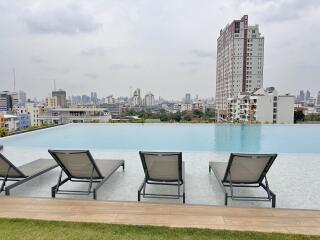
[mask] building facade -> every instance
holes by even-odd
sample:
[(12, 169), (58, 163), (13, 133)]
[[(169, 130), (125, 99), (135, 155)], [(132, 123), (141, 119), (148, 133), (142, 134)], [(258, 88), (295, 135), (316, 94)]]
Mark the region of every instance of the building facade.
[(155, 103), (154, 95), (150, 92), (146, 94), (144, 100), (144, 104), (146, 107), (150, 107), (154, 105)]
[(264, 39), (259, 30), (259, 25), (250, 26), (248, 23), (248, 16), (244, 15), (240, 20), (235, 20), (220, 31), (220, 35), (217, 41), (217, 53), (216, 76), (216, 106), (218, 110), (227, 110), (227, 102), (229, 98), (234, 98), (241, 92), (251, 92), (263, 87), (263, 74), (264, 52)]
[(99, 108), (57, 108), (53, 109), (47, 109), (47, 111), (39, 116), (39, 121), (41, 125), (45, 123), (48, 124), (57, 124), (78, 123), (88, 123), (92, 122), (105, 123), (110, 121), (112, 117), (110, 113), (105, 109)]
[(0, 128), (4, 128), (4, 114), (0, 112)]
[(13, 132), (20, 129), (19, 121), (18, 117), (14, 115), (4, 114), (4, 128), (9, 132)]
[(31, 124), (29, 114), (25, 113), (22, 113), (17, 115), (19, 122), (19, 128), (22, 129), (29, 127)]
[(51, 96), (53, 97), (48, 96), (50, 97), (46, 97), (45, 101), (46, 105), (46, 107), (50, 108), (54, 108), (58, 107), (58, 100), (57, 96)]
[(13, 107), (17, 105), (18, 105), (19, 101), (18, 94), (15, 92), (3, 91), (1, 92), (0, 93), (0, 112), (8, 112), (12, 111)]
[(56, 91), (52, 91), (52, 97), (57, 97), (57, 105), (62, 108), (63, 108), (67, 107), (66, 92), (63, 90), (60, 90)]
[(262, 88), (252, 93), (245, 92), (240, 94), (235, 98), (228, 98), (228, 105), (227, 120), (230, 122), (253, 123), (268, 123), (291, 124), (294, 122), (294, 103), (295, 97), (290, 95), (279, 95), (277, 91), (273, 87), (265, 89)]

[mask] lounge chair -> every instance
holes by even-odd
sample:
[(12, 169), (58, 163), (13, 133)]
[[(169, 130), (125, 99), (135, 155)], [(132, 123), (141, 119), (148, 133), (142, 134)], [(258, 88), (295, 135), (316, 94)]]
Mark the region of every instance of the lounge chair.
[[(23, 165), (19, 167), (17, 167), (12, 163), (5, 157), (0, 153), (0, 179), (2, 182), (0, 189), (0, 193), (4, 190), (6, 195), (10, 195), (10, 190), (36, 177), (45, 173), (58, 166), (54, 160), (50, 159), (39, 159)], [(13, 184), (6, 186), (7, 181), (16, 181)]]
[[(229, 204), (228, 203), (228, 198), (231, 198), (232, 200), (253, 201), (272, 201), (272, 207), (274, 208), (276, 205), (276, 195), (270, 190), (266, 175), (277, 156), (277, 154), (239, 154), (231, 153), (228, 163), (222, 162), (209, 162), (209, 172), (213, 171), (225, 195), (225, 205)], [(234, 195), (233, 187), (262, 187), (266, 191), (267, 195), (266, 197), (261, 197), (239, 196)], [(230, 189), (230, 194), (229, 196), (226, 189), (228, 186)]]
[[(145, 175), (145, 177), (141, 185), (138, 190), (138, 201), (142, 200), (141, 199), (141, 191), (144, 198), (160, 198), (179, 199), (181, 196), (183, 199), (183, 203), (185, 203), (185, 173), (184, 162), (182, 162), (182, 152), (143, 152), (141, 151), (139, 152), (143, 167)], [(146, 184), (166, 185), (173, 186), (177, 186), (177, 194), (158, 194), (146, 193)], [(183, 186), (183, 190), (181, 195), (181, 186)]]
[[(97, 192), (100, 187), (107, 181), (118, 168), (122, 166), (124, 171), (124, 160), (94, 160), (92, 156), (88, 150), (48, 150), (49, 152), (56, 161), (61, 168), (61, 171), (56, 185), (52, 187), (51, 191), (53, 199), (58, 194), (88, 195), (93, 194), (93, 199), (97, 199)], [(90, 184), (87, 191), (64, 190), (58, 189), (68, 181), (75, 182), (86, 182)], [(63, 172), (68, 176), (62, 180), (62, 176)], [(93, 183), (98, 183), (94, 188), (92, 187)]]

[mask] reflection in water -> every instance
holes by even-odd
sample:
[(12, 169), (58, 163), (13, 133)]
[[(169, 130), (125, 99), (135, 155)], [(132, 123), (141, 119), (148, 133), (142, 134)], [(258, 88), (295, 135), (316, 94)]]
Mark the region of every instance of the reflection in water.
[(244, 125), (220, 125), (216, 126), (215, 130), (214, 149), (219, 151), (228, 152), (261, 152), (261, 126), (259, 125), (252, 126)]

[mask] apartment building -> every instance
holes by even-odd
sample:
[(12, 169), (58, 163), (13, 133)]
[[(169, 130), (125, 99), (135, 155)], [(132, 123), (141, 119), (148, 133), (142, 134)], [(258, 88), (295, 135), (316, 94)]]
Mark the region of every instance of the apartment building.
[(262, 88), (256, 91), (251, 93), (245, 92), (240, 93), (236, 98), (228, 98), (227, 120), (230, 122), (257, 123), (269, 123), (290, 124), (294, 122), (294, 103), (295, 97), (290, 95), (279, 95), (277, 91), (273, 87), (265, 89)]
[(108, 122), (112, 118), (110, 113), (105, 109), (99, 108), (55, 108), (53, 109), (47, 109), (47, 111), (46, 112), (41, 114), (38, 119), (40, 125), (45, 123), (50, 124), (56, 124), (79, 123), (86, 123), (95, 122), (104, 123)]
[(49, 97), (46, 97), (45, 101), (47, 109), (48, 108), (57, 108), (58, 106), (58, 100), (57, 96), (48, 96)]
[(248, 16), (244, 15), (240, 20), (235, 20), (220, 31), (220, 35), (217, 41), (217, 52), (216, 75), (216, 106), (218, 110), (227, 110), (228, 104), (228, 99), (237, 97), (240, 92), (252, 92), (263, 87), (263, 74), (264, 52), (264, 39), (259, 30), (259, 25), (252, 26), (248, 24)]

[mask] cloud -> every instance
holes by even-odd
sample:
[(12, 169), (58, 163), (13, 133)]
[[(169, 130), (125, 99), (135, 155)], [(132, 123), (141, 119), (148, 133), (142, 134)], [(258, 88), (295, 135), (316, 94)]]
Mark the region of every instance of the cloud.
[(51, 8), (46, 6), (47, 7), (38, 7), (29, 8), (24, 15), (23, 19), (28, 29), (31, 33), (40, 34), (61, 34), (72, 35), (80, 33), (88, 33), (93, 32), (97, 30), (101, 27), (101, 24), (97, 23), (92, 15), (90, 15), (81, 7), (77, 5), (68, 5), (64, 7), (55, 7)]
[(216, 53), (214, 51), (202, 50), (196, 49), (194, 49), (190, 52), (194, 55), (198, 57), (207, 58), (214, 58), (216, 57)]
[(128, 69), (137, 70), (141, 68), (141, 66), (137, 64), (130, 65), (124, 64), (113, 64), (109, 66), (109, 69), (112, 70), (123, 70)]
[(83, 56), (89, 56), (89, 57), (93, 56), (97, 56), (101, 57), (106, 55), (106, 50), (103, 48), (89, 48), (91, 49), (82, 50), (81, 53)]
[(320, 0), (249, 0), (241, 1), (234, 0), (236, 4), (235, 7), (242, 7), (242, 9), (255, 9), (256, 14), (260, 16), (259, 18), (263, 21), (268, 22), (280, 22), (284, 21), (295, 20), (305, 16), (308, 11), (315, 9), (320, 7)]
[(179, 63), (181, 64), (179, 65), (186, 66), (196, 66), (201, 65), (201, 62), (197, 61), (184, 61)]
[(98, 77), (98, 75), (93, 73), (84, 73), (83, 75), (88, 78), (95, 79), (99, 78)]
[(38, 64), (46, 63), (47, 61), (44, 59), (40, 57), (36, 56), (32, 56), (31, 59), (32, 62)]

